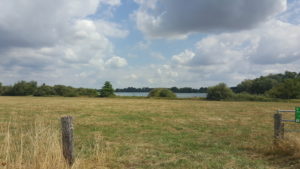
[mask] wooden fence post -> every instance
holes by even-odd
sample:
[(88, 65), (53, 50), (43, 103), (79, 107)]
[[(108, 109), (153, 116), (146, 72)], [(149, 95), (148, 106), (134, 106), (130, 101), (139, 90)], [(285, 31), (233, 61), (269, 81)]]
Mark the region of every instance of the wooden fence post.
[(277, 144), (279, 143), (277, 142), (281, 139), (283, 139), (284, 133), (284, 124), (282, 122), (282, 114), (277, 113), (275, 114), (274, 115), (274, 143)]
[(72, 117), (71, 116), (61, 117), (62, 133), (62, 143), (63, 155), (66, 160), (70, 166), (72, 166), (75, 160), (74, 157), (74, 149), (73, 134), (73, 130)]

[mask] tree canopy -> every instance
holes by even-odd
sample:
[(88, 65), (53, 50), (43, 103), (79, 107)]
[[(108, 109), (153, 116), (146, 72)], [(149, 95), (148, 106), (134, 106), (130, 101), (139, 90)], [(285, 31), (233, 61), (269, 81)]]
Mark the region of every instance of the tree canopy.
[(108, 81), (106, 81), (100, 91), (100, 97), (108, 97), (115, 96), (114, 91), (114, 90), (111, 83)]

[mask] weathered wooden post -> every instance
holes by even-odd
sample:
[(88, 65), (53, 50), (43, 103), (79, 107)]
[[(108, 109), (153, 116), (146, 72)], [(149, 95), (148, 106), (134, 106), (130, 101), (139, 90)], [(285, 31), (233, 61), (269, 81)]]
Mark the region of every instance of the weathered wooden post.
[(62, 133), (62, 143), (63, 155), (66, 160), (70, 166), (72, 166), (75, 160), (74, 157), (74, 151), (73, 133), (73, 129), (72, 118), (71, 116), (61, 117)]
[(284, 133), (284, 124), (282, 122), (282, 114), (278, 113), (277, 113), (275, 114), (274, 115), (274, 143), (277, 144), (280, 139), (283, 139)]

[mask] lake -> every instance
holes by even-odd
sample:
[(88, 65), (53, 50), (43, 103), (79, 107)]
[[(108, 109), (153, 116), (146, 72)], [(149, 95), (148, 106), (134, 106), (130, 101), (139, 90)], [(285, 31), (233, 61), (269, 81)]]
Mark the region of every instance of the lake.
[[(188, 98), (199, 97), (203, 97), (205, 98), (207, 94), (208, 93), (174, 93), (176, 94), (178, 98)], [(148, 92), (116, 92), (114, 93), (118, 96), (135, 96), (146, 97), (148, 94)]]

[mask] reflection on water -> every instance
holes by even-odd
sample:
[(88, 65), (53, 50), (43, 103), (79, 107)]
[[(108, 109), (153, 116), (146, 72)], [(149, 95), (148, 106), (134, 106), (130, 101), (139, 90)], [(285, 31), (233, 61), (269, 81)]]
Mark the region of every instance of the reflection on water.
[[(205, 98), (207, 94), (205, 93), (176, 93), (177, 97), (180, 98), (188, 98), (199, 97), (203, 97)], [(146, 97), (148, 94), (148, 92), (116, 92), (115, 94), (118, 96), (141, 96)]]

